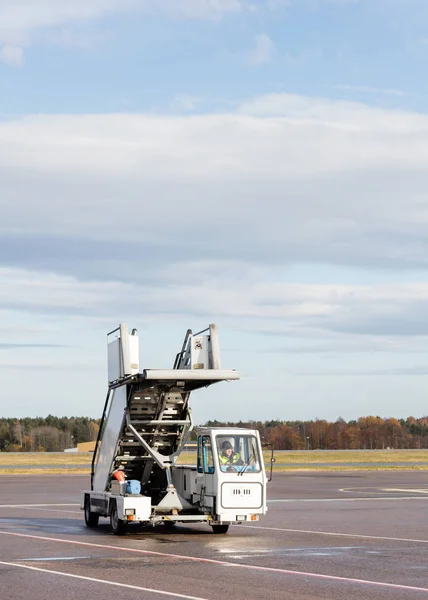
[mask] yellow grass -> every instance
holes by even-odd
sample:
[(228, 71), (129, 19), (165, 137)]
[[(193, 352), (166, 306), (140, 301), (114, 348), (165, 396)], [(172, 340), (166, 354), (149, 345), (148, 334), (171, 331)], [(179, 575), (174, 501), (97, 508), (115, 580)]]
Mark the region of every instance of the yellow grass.
[[(398, 470), (402, 469), (421, 470), (428, 470), (428, 456), (428, 450), (351, 451), (276, 451), (274, 468), (274, 472), (317, 471), (326, 470), (330, 471), (369, 470)], [(89, 473), (92, 459), (92, 453), (12, 453), (0, 452), (0, 474), (59, 474), (64, 473), (85, 475)], [(178, 464), (196, 464), (196, 452), (185, 452), (179, 457)], [(265, 467), (270, 468), (270, 452), (264, 452)], [(410, 463), (404, 466), (392, 464), (397, 463)], [(77, 467), (85, 464), (84, 468)], [(349, 463), (344, 465), (337, 463)]]
[[(327, 451), (315, 450), (313, 451), (275, 451), (275, 458), (278, 463), (286, 463), (290, 464), (297, 463), (329, 463), (333, 465), (334, 463), (351, 462), (356, 464), (361, 463), (369, 463), (416, 462), (428, 462), (428, 450), (385, 450), (365, 451), (347, 450)], [(270, 461), (270, 453), (264, 453), (265, 462)]]
[(65, 465), (79, 465), (86, 464), (90, 465), (92, 460), (93, 454), (91, 453), (50, 453), (46, 452), (36, 453), (27, 453), (23, 452), (19, 453), (14, 453), (0, 452), (0, 469), (2, 465), (12, 465), (16, 466), (25, 465), (56, 465), (60, 466)]

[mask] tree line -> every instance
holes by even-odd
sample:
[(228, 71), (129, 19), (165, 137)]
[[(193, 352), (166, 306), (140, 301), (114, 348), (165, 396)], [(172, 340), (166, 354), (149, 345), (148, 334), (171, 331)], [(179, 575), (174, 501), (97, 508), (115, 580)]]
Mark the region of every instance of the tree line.
[(0, 418), (0, 451), (17, 452), (57, 452), (69, 448), (76, 447), (78, 443), (86, 442), (95, 440), (98, 433), (100, 420), (83, 417), (57, 417), (50, 415), (45, 418), (40, 417), (19, 419), (11, 418)]
[(284, 421), (274, 420), (263, 422), (257, 421), (233, 422), (207, 421), (206, 426), (250, 427), (258, 430), (263, 441), (278, 450), (307, 450), (362, 449), (366, 450), (385, 449), (417, 449), (428, 448), (428, 417), (417, 418), (409, 417), (405, 419), (383, 418), (376, 416), (368, 416), (346, 422), (342, 417), (333, 422), (319, 419), (307, 421)]
[[(258, 430), (264, 443), (273, 446), (276, 450), (359, 449), (371, 450), (378, 449), (419, 449), (428, 448), (428, 417), (399, 419), (368, 416), (346, 422), (342, 417), (333, 422), (319, 419), (307, 421), (284, 421), (274, 420), (266, 421), (226, 422), (215, 420), (207, 421), (203, 426), (212, 427), (246, 427)], [(83, 417), (57, 417), (50, 415), (45, 418), (0, 418), (0, 451), (13, 452), (55, 452), (74, 447), (83, 442), (94, 441), (98, 435), (100, 420)], [(190, 438), (195, 440), (195, 432)]]

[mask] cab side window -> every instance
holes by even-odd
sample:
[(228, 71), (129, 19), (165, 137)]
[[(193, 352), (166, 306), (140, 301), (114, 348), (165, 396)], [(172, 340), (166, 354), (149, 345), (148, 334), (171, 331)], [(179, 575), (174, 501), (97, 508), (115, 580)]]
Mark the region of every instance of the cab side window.
[(212, 447), (211, 440), (209, 436), (204, 436), (201, 438), (199, 438), (200, 442), (200, 450), (198, 462), (198, 471), (206, 473), (214, 473), (214, 463)]
[(197, 470), (199, 473), (203, 473), (203, 463), (202, 440), (202, 436), (198, 436), (198, 445), (197, 464)]

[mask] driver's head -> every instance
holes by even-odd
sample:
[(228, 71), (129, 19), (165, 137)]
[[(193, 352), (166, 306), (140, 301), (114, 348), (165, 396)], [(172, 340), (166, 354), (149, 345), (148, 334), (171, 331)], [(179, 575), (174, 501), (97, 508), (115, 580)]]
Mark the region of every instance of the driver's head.
[(230, 457), (233, 452), (233, 448), (231, 443), (227, 440), (223, 442), (221, 447), (222, 449), (222, 453), (226, 456)]

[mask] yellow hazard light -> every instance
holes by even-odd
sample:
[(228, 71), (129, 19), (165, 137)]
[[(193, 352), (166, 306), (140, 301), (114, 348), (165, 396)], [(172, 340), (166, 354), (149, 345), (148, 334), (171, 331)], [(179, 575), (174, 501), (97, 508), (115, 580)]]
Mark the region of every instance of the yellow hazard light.
[(134, 515), (127, 515), (127, 520), (129, 521), (133, 521), (134, 519)]
[(258, 515), (251, 515), (250, 518), (251, 521), (257, 521), (258, 519)]

